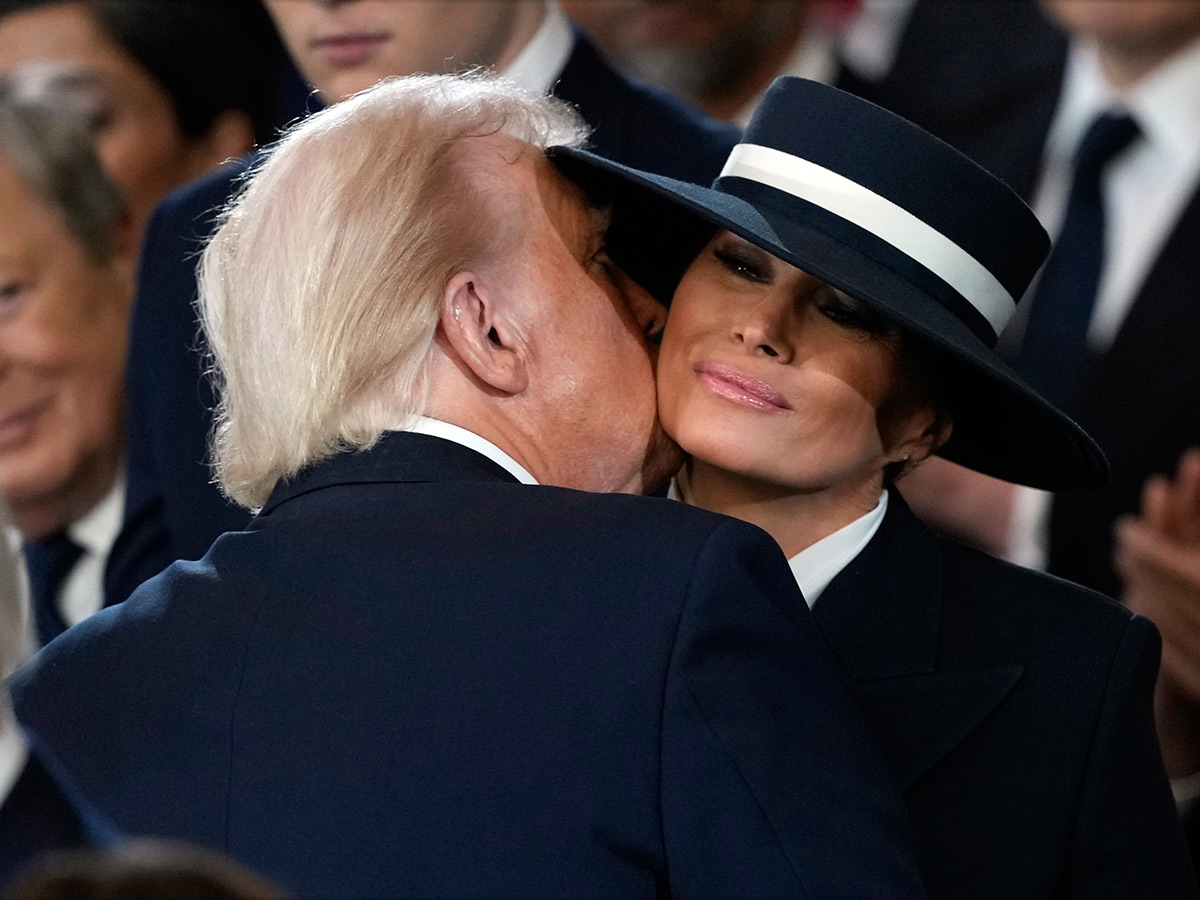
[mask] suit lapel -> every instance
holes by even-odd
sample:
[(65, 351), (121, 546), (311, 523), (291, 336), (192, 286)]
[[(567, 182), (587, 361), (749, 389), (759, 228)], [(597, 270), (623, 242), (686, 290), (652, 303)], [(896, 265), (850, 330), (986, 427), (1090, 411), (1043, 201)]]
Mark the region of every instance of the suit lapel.
[(965, 740), (1008, 695), (1023, 671), (1016, 665), (961, 672), (937, 671), (937, 656), (943, 598), (942, 557), (938, 539), (917, 521), (894, 490), (885, 520), (867, 548), (828, 586), (813, 608), (816, 620), (850, 682), (849, 689), (874, 734), (898, 788), (905, 792)]

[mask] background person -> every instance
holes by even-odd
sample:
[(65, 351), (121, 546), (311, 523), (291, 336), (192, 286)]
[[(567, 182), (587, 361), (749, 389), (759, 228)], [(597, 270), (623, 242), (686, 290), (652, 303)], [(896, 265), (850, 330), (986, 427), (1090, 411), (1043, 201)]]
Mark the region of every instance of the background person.
[(658, 367), (659, 408), (664, 427), (690, 456), (677, 481), (682, 500), (760, 525), (780, 544), (874, 734), (911, 815), (922, 876), (933, 897), (1195, 897), (1196, 889), (1155, 738), (1150, 703), (1160, 645), (1152, 623), (1082, 588), (1006, 564), (939, 537), (920, 524), (890, 487), (896, 478), (937, 451), (967, 466), (1045, 488), (1083, 490), (1103, 482), (1104, 460), (1089, 438), (1004, 366), (991, 348), (1050, 246), (1046, 234), (1018, 197), (981, 168), (913, 125), (844, 92), (807, 80), (783, 78), (771, 88), (713, 190), (680, 184), (572, 150), (558, 152), (564, 169), (615, 202), (613, 254), (623, 215), (650, 222), (663, 238), (642, 253), (673, 253), (670, 238), (715, 232), (681, 280), (672, 301)]
[(28, 90), (20, 77), (0, 77), (0, 483), (22, 537), (31, 580), (37, 635), (41, 644), (100, 608), (103, 599), (102, 572), (121, 524), (124, 455), (122, 382), (136, 243), (124, 198), (104, 171), (93, 148), (87, 120), (63, 92), (45, 84)]
[[(592, 145), (600, 152), (645, 168), (705, 183), (715, 175), (738, 134), (737, 129), (710, 120), (664, 92), (627, 81), (610, 67), (553, 5), (544, 2), (351, 0), (334, 4), (309, 0), (281, 0), (267, 4), (297, 64), (326, 102), (337, 102), (387, 76), (427, 72), (456, 72), (475, 66), (493, 67), (532, 90), (553, 93), (576, 106), (593, 127)], [(143, 249), (128, 371), (130, 468), (124, 529), (108, 575), (108, 598), (115, 603), (175, 559), (200, 557), (220, 533), (246, 526), (246, 513), (223, 498), (211, 479), (207, 449), (215, 403), (194, 311), (196, 254), (211, 230), (212, 213), (229, 199), (245, 165), (216, 173), (169, 200), (157, 214)]]
[[(112, 827), (89, 807), (39, 741), (24, 732), (13, 717), (6, 692), (0, 688), (0, 894), (4, 893), (18, 873), (44, 852), (60, 849), (108, 845), (116, 838)], [(7, 504), (0, 497), (0, 682), (7, 678), (32, 650), (33, 636), (27, 588), (18, 550), (7, 538), (13, 526)]]
[(542, 147), (581, 140), (584, 126), (565, 104), (480, 77), (425, 76), (384, 82), (297, 125), (256, 172), (204, 254), (200, 308), (222, 382), (214, 456), (223, 488), (244, 507), (262, 507), (248, 530), (223, 535), (200, 563), (179, 563), (44, 650), (13, 686), (18, 713), (47, 736), (116, 820), (135, 831), (185, 838), (222, 850), (305, 896), (787, 896), (922, 896), (902, 845), (906, 825), (864, 728), (831, 670), (778, 550), (756, 528), (662, 500), (594, 492), (638, 492), (663, 482), (680, 458), (657, 424), (650, 334), (661, 324), (661, 308), (625, 284), (603, 250), (607, 217), (547, 162)]
[(137, 241), (153, 208), (168, 191), (249, 150), (253, 144), (271, 140), (275, 128), (296, 114), (291, 108), (281, 108), (281, 95), (287, 90), (290, 64), (267, 16), (257, 3), (227, 0), (0, 0), (0, 73), (31, 63), (48, 68), (45, 75), (68, 85), (90, 114), (101, 161), (128, 197)]

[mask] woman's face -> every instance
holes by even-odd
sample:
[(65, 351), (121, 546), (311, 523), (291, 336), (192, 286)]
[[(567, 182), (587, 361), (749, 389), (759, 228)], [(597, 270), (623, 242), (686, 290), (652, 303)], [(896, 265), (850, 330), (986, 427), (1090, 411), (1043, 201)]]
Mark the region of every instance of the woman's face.
[(201, 173), (222, 160), (210, 161), (202, 142), (187, 141), (179, 130), (169, 96), (147, 71), (110, 40), (83, 4), (63, 2), (14, 13), (0, 19), (0, 72), (10, 72), (23, 64), (53, 64), (53, 76), (66, 80), (92, 117), (96, 131), (97, 150), (106, 170), (127, 195), (138, 234), (153, 208), (166, 192)]
[(688, 270), (678, 288), (670, 310), (658, 366), (659, 415), (667, 432), (697, 461), (797, 493), (814, 493), (830, 489), (869, 490), (882, 483), (883, 466), (922, 453), (922, 440), (937, 418), (934, 408), (920, 402), (916, 376), (903, 351), (904, 341), (898, 331), (858, 302), (729, 232), (719, 232)]

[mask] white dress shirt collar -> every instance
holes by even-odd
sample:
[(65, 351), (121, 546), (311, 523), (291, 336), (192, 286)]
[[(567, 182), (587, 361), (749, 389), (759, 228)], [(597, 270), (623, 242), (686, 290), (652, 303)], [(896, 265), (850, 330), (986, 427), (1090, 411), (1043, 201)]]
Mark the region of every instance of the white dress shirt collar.
[[(884, 490), (877, 505), (869, 512), (796, 554), (788, 560), (790, 569), (810, 608), (833, 579), (858, 556), (878, 531), (887, 510), (888, 492)], [(676, 481), (672, 480), (668, 489), (668, 499), (683, 501)]]
[(549, 93), (560, 76), (574, 48), (574, 36), (568, 21), (555, 2), (547, 2), (545, 18), (537, 32), (517, 57), (501, 74), (530, 91), (540, 94)]
[(521, 483), (534, 485), (538, 484), (537, 480), (518, 462), (492, 442), (465, 428), (427, 416), (410, 416), (395, 430), (427, 435), (447, 440), (479, 453), (496, 463)]
[(861, 553), (879, 529), (887, 510), (888, 492), (884, 490), (877, 505), (869, 512), (803, 550), (789, 559), (789, 566), (810, 608), (816, 602), (830, 582), (851, 562)]
[(0, 697), (0, 807), (5, 802), (11, 793), (25, 765), (28, 755), (28, 750), (19, 726)]
[(57, 599), (60, 614), (67, 625), (74, 625), (101, 609), (104, 603), (104, 573), (109, 555), (121, 529), (124, 510), (125, 474), (123, 464), (107, 494), (85, 515), (68, 526), (67, 534), (84, 551), (64, 582)]

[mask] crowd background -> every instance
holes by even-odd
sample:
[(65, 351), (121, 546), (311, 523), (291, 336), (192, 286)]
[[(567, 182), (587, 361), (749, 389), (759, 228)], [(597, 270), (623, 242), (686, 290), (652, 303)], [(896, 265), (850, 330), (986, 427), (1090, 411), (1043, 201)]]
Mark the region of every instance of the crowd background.
[[(1164, 641), (1156, 704), (1158, 734), (1183, 820), (1200, 853), (1200, 430), (1200, 371), (1194, 355), (1200, 316), (1200, 5), (1186, 0), (721, 0), (561, 0), (557, 7), (538, 2), (219, 2), (215, 0), (0, 0), (0, 480), (27, 569), (38, 645), (114, 602), (176, 558), (199, 558), (217, 535), (248, 520), (212, 483), (205, 460), (214, 398), (192, 308), (195, 258), (218, 207), (286, 123), (394, 74), (488, 66), (573, 102), (595, 128), (598, 151), (635, 166), (706, 184), (715, 176), (764, 88), (784, 73), (842, 86), (923, 126), (1001, 177), (1029, 202), (1057, 247), (1000, 344), (1018, 370), (1075, 417), (1100, 442), (1113, 470), (1108, 488), (1082, 496), (1051, 496), (980, 476), (934, 458), (899, 483), (900, 490), (927, 522), (997, 555), (1068, 578), (1121, 600), (1156, 623)], [(61, 110), (61, 154), (84, 152), (98, 160), (80, 189), (59, 190), (54, 166), (27, 159), (14, 118), (43, 107)], [(320, 45), (321, 16), (339, 12), (398, 35), (386, 57), (358, 66), (360, 47)], [(720, 121), (702, 121), (686, 103)], [(655, 87), (631, 86), (618, 72)]]

